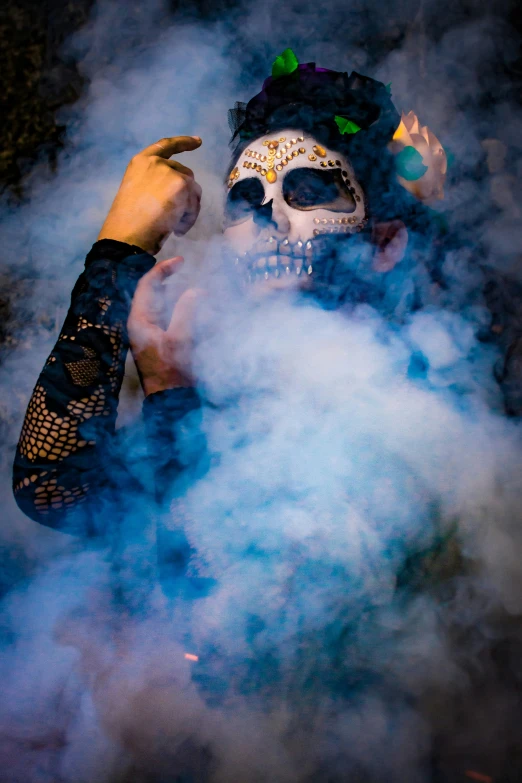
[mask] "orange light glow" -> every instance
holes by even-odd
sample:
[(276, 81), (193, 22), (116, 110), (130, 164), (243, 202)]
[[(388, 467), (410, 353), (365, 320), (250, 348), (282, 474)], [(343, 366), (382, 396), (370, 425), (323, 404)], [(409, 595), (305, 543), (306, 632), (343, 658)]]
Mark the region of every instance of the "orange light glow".
[(196, 663), (199, 659), (200, 658), (196, 655), (188, 653), (185, 653), (184, 656), (186, 660), (195, 661)]
[(468, 770), (465, 772), (465, 776), (480, 783), (494, 783), (492, 776), (486, 775), (472, 770)]

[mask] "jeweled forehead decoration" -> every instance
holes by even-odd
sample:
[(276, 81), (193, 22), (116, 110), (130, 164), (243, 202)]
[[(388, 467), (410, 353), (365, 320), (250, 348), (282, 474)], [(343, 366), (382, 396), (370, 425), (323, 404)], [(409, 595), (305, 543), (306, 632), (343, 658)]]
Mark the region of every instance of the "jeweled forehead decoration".
[[(356, 208), (356, 213), (341, 217), (313, 217), (313, 226), (310, 231), (310, 238), (325, 234), (342, 234), (358, 232), (364, 228), (368, 221), (363, 191), (348, 163), (344, 158), (330, 157), (336, 153), (329, 151), (312, 137), (308, 138), (302, 135), (292, 137), (288, 133), (277, 138), (271, 138), (257, 141), (267, 150), (248, 148), (244, 150), (242, 167), (256, 172), (270, 183), (277, 183), (279, 173), (295, 158), (305, 154), (314, 167), (307, 163), (305, 167), (337, 170), (341, 176), (346, 190), (352, 195)], [(228, 175), (228, 189), (232, 188), (241, 175), (240, 168), (236, 165)]]
[[(308, 150), (304, 146), (296, 147), (297, 144), (302, 144), (305, 140), (302, 135), (288, 140), (284, 135), (277, 139), (263, 140), (262, 145), (268, 148), (267, 155), (252, 149), (247, 149), (243, 152), (244, 157), (255, 159), (243, 161), (243, 168), (255, 170), (270, 183), (275, 183), (277, 179), (277, 172), (282, 172), (284, 168), (294, 158), (306, 154)], [(314, 223), (322, 227), (314, 229), (314, 236), (324, 233), (349, 231), (348, 225), (355, 225), (357, 230), (361, 230), (367, 222), (367, 218), (362, 219), (352, 216), (348, 218), (336, 219), (314, 218)], [(340, 169), (344, 184), (356, 202), (361, 203), (361, 196), (353, 185), (350, 177), (350, 173), (343, 165), (341, 160), (332, 158), (327, 160), (320, 160), (320, 167), (327, 169)], [(316, 162), (318, 158), (327, 158), (327, 150), (321, 145), (315, 143), (307, 157), (309, 161)], [(231, 189), (241, 174), (237, 166), (229, 173), (228, 188)], [(331, 227), (340, 224), (335, 228)]]
[[(255, 170), (263, 176), (271, 185), (277, 181), (277, 172), (281, 172), (286, 165), (294, 158), (306, 153), (306, 149), (302, 146), (292, 149), (295, 145), (304, 143), (304, 137), (301, 136), (288, 140), (283, 136), (276, 139), (262, 141), (264, 146), (268, 148), (266, 154), (250, 149), (246, 149), (243, 155), (248, 158), (253, 158), (259, 162), (257, 163), (248, 160), (243, 162), (243, 168), (249, 168)], [(234, 180), (230, 179), (232, 172), (229, 178), (229, 187), (233, 186)]]

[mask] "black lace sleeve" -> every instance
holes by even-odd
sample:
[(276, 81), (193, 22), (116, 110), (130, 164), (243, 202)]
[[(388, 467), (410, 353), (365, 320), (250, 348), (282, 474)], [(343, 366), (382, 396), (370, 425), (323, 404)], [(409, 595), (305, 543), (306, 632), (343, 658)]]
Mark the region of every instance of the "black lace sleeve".
[(85, 525), (85, 515), (77, 514), (79, 507), (99, 485), (105, 473), (104, 445), (114, 432), (118, 401), (128, 344), (126, 325), (132, 298), (139, 278), (154, 265), (156, 259), (139, 248), (111, 240), (96, 242), (86, 259), (85, 268), (72, 291), (71, 304), (61, 334), (40, 375), (28, 406), (19, 441), (14, 464), (14, 491), (17, 502), (22, 511), (33, 519), (53, 527), (68, 529), (70, 520), (76, 520), (72, 526)]
[(154, 472), (156, 501), (167, 510), (168, 525), (163, 517), (159, 517), (156, 531), (158, 574), (164, 591), (171, 595), (181, 595), (180, 590), (188, 598), (202, 597), (213, 587), (214, 580), (192, 570), (197, 561), (201, 566), (201, 556), (192, 547), (187, 536), (187, 531), (193, 524), (184, 503), (184, 490), (205, 474), (213, 460), (208, 451), (206, 438), (202, 424), (206, 411), (214, 407), (208, 401), (202, 399), (194, 388), (177, 388), (151, 394), (144, 400), (143, 413), (146, 433), (149, 444), (149, 460)]
[(202, 404), (198, 392), (192, 388), (176, 388), (158, 392), (145, 398), (143, 412), (148, 444), (148, 450), (155, 477), (155, 486), (156, 498), (160, 504), (178, 494), (174, 483), (182, 479), (185, 484), (195, 479), (207, 470), (207, 460), (206, 441), (201, 429)]

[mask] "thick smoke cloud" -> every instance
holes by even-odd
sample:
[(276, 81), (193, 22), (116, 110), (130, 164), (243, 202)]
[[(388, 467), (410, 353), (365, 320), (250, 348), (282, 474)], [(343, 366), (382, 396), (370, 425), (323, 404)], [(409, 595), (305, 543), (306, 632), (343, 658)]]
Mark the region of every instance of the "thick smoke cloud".
[[(399, 3), (388, 14), (371, 2), (306, 6), (296, 3), (235, 6), (209, 22), (151, 3), (132, 11), (110, 1), (95, 6), (90, 24), (66, 44), (89, 85), (82, 100), (64, 112), (68, 138), (54, 177), (41, 164), (27, 182), (28, 204), (1, 214), (6, 279), (32, 281), (13, 305), (12, 332), (19, 347), (5, 357), (2, 382), (5, 435), (2, 484), (5, 497), (1, 667), (4, 697), (0, 708), (2, 779), (11, 782), (214, 781), (459, 781), (470, 767), (507, 778), (517, 746), (516, 654), (522, 608), (519, 427), (504, 415), (502, 395), (493, 373), (500, 351), (482, 338), (490, 323), (478, 264), (518, 276), (519, 111), (498, 68), (515, 62), (516, 38), (505, 21), (485, 18), (470, 4), (467, 19), (452, 11), (442, 27), (440, 4)], [(157, 582), (154, 533), (159, 511), (137, 505), (107, 549), (40, 528), (21, 515), (10, 496), (10, 465), (26, 402), (65, 313), (70, 289), (110, 205), (128, 160), (136, 151), (164, 135), (200, 134), (203, 148), (184, 157), (205, 191), (202, 215), (187, 239), (168, 241), (161, 257), (182, 253), (188, 262), (178, 287), (195, 278), (210, 292), (198, 316), (197, 375), (211, 403), (200, 425), (214, 457), (205, 477), (183, 489), (161, 520), (174, 531), (181, 517), (193, 554), (187, 584), (170, 597)], [(257, 91), (275, 55), (290, 44), (301, 60), (370, 74), (392, 85), (395, 104), (429, 124), (456, 158), (441, 213), (467, 245), (447, 253), (441, 264), (448, 287), (435, 287), (413, 246), (388, 301), (391, 320), (365, 304), (336, 313), (285, 297), (246, 300), (222, 274), (218, 264), (227, 108)], [(142, 454), (143, 444), (136, 416), (139, 405), (130, 370), (119, 423), (130, 426), (129, 444)], [(409, 316), (405, 306), (413, 276), (424, 308)], [(205, 597), (194, 598), (188, 590), (196, 576), (216, 585)], [(383, 42), (392, 25), (397, 29), (393, 51)], [(500, 669), (493, 664), (493, 647), (504, 657)], [(501, 95), (493, 106), (484, 104), (490, 92)]]

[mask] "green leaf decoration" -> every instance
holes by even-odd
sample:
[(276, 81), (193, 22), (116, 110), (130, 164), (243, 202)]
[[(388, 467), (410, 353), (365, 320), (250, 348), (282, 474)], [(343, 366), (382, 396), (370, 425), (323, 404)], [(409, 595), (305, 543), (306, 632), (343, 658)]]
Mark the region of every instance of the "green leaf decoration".
[(391, 89), (391, 85), (392, 83), (391, 82), (386, 85), (385, 84), (385, 88), (389, 95), (393, 94), (392, 93)]
[(413, 181), (419, 179), (429, 168), (423, 164), (423, 159), (420, 153), (412, 146), (406, 146), (397, 155), (395, 159), (397, 173), (403, 178), (408, 181)]
[(361, 127), (356, 123), (348, 118), (337, 115), (334, 118), (337, 125), (341, 134), (354, 134), (361, 130)]
[(295, 54), (291, 48), (286, 48), (283, 53), (276, 58), (272, 66), (272, 78), (276, 79), (282, 76), (290, 74), (297, 70), (299, 64)]

